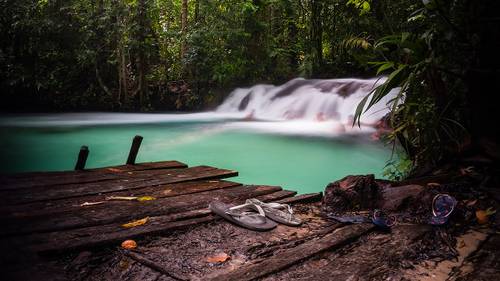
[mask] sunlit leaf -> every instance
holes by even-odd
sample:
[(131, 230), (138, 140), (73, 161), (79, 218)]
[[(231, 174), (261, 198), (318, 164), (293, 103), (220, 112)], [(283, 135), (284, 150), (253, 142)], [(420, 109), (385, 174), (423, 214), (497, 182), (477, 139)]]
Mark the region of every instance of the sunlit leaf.
[(143, 197), (138, 197), (136, 200), (140, 202), (145, 201), (157, 200), (155, 199), (157, 198), (150, 196), (141, 196)]
[(145, 218), (138, 220), (133, 221), (122, 225), (122, 227), (126, 228), (130, 228), (139, 226), (143, 225), (147, 223), (149, 219), (149, 217), (145, 217)]

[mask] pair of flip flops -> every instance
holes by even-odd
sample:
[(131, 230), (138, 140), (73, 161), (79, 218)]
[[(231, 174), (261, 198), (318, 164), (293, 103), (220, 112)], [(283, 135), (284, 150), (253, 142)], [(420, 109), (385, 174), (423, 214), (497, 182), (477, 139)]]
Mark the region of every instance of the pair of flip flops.
[(257, 199), (247, 199), (244, 205), (232, 206), (219, 201), (214, 201), (209, 204), (209, 209), (216, 214), (231, 222), (251, 230), (262, 231), (270, 230), (276, 227), (278, 222), (290, 226), (297, 226), (301, 224), (301, 220), (295, 217), (292, 209), (289, 205), (277, 203), (265, 203)]
[[(453, 197), (447, 194), (438, 194), (433, 198), (432, 205), (432, 217), (430, 218), (428, 223), (432, 225), (442, 225), (446, 223), (453, 212), (457, 204), (457, 200)], [(377, 209), (372, 212), (371, 218), (359, 215), (342, 216), (328, 215), (328, 217), (336, 220), (343, 223), (364, 223), (371, 222), (378, 227), (385, 230), (389, 230), (396, 222), (396, 217), (392, 215), (389, 215), (382, 211)]]

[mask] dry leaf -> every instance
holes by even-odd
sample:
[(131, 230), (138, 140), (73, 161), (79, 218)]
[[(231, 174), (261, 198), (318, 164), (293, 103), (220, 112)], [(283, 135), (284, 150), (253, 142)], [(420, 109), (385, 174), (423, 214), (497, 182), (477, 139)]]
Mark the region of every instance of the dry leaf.
[(476, 217), (479, 224), (484, 224), (488, 223), (489, 217), (491, 215), (496, 213), (496, 210), (495, 210), (491, 207), (486, 210), (477, 210), (475, 214), (476, 214)]
[(227, 254), (222, 252), (206, 258), (206, 261), (210, 263), (222, 263), (228, 260), (231, 257)]
[(150, 196), (141, 196), (143, 197), (138, 197), (136, 200), (140, 202), (145, 201), (149, 201), (154, 200), (157, 198)]
[(108, 168), (107, 170), (114, 172), (122, 172), (122, 170), (121, 169), (113, 168)]
[(137, 243), (133, 240), (126, 240), (121, 244), (122, 248), (127, 249), (133, 249), (137, 247)]
[(84, 206), (89, 206), (96, 205), (104, 203), (103, 201), (98, 201), (100, 202), (85, 202), (79, 205), (83, 207)]
[(122, 225), (122, 227), (126, 228), (130, 228), (143, 225), (147, 223), (149, 219), (149, 217), (147, 217), (142, 219), (130, 222)]
[(170, 193), (171, 192), (173, 191), (170, 189), (166, 189), (163, 191), (163, 195), (164, 193), (165, 195)]
[(129, 196), (110, 196), (105, 198), (107, 199), (105, 200), (121, 200), (128, 201), (137, 200), (138, 198), (139, 197)]
[(479, 224), (484, 224), (488, 223), (488, 215), (486, 211), (482, 210), (477, 210), (475, 214), (476, 214), (476, 217)]

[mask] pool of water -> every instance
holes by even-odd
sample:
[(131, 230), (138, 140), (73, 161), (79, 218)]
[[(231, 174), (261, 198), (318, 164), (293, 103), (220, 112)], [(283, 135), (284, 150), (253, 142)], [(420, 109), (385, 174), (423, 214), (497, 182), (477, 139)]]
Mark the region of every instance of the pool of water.
[(239, 177), (232, 179), (243, 183), (277, 185), (303, 193), (322, 191), (327, 184), (348, 174), (361, 174), (372, 173), (380, 177), (386, 162), (390, 157), (391, 151), (377, 142), (371, 141), (368, 133), (332, 133), (328, 128), (332, 126), (327, 123), (318, 124), (271, 122), (248, 122), (223, 118), (209, 118), (205, 116), (159, 115), (141, 115), (99, 114), (94, 113), (85, 115), (51, 115), (20, 117), (0, 117), (0, 169), (2, 173), (38, 171), (72, 170), (81, 145), (88, 145), (90, 152), (86, 167), (90, 168), (123, 164), (126, 160), (132, 139), (136, 134), (144, 137), (138, 156), (137, 162), (177, 160), (192, 166), (199, 165), (208, 165), (239, 171)]

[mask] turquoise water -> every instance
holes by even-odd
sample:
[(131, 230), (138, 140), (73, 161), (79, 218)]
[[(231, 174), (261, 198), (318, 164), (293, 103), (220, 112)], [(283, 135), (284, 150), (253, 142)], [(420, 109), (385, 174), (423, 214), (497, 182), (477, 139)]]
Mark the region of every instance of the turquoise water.
[(360, 174), (373, 173), (380, 178), (391, 151), (376, 142), (370, 141), (367, 135), (333, 137), (263, 132), (252, 129), (242, 129), (228, 124), (236, 125), (245, 123), (224, 120), (214, 121), (205, 121), (147, 122), (140, 124), (106, 124), (105, 120), (100, 124), (53, 124), (49, 122), (45, 126), (43, 121), (35, 126), (1, 125), (0, 130), (1, 137), (0, 146), (1, 163), (0, 168), (1, 173), (32, 171), (72, 170), (81, 145), (88, 145), (90, 152), (86, 167), (90, 168), (123, 164), (126, 160), (132, 139), (136, 134), (144, 137), (138, 156), (137, 162), (177, 160), (192, 166), (199, 165), (209, 165), (239, 171), (240, 176), (232, 180), (250, 184), (260, 184), (277, 185), (303, 193), (321, 191), (330, 182), (341, 178), (348, 174)]

